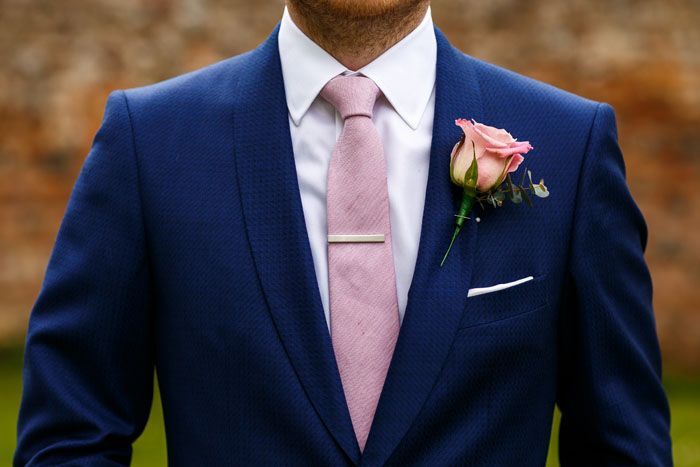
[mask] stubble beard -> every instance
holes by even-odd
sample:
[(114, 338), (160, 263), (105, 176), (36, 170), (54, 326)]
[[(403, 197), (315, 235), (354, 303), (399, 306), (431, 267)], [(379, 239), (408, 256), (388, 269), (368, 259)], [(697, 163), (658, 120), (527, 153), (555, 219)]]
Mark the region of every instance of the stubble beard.
[(307, 35), (319, 45), (351, 69), (356, 69), (379, 55), (400, 40), (419, 24), (429, 4), (428, 0), (286, 0), (293, 18)]

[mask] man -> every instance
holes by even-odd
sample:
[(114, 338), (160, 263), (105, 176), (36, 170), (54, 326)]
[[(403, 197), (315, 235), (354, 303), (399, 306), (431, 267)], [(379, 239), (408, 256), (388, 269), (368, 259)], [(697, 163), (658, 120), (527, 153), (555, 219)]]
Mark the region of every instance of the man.
[[(473, 59), (454, 49), (432, 24), (428, 0), (289, 0), (281, 24), (258, 49), (153, 86), (111, 93), (100, 130), (73, 191), (29, 326), (16, 465), (125, 465), (150, 412), (154, 366), (161, 391), (171, 465), (544, 465), (555, 406), (561, 409), (560, 457), (563, 465), (671, 465), (668, 406), (660, 380), (660, 359), (651, 304), (651, 281), (643, 258), (646, 224), (627, 189), (612, 109)], [(450, 152), (463, 133), (453, 122), (462, 117), (506, 129), (535, 146), (524, 164), (538, 177), (545, 177), (552, 196), (534, 206), (476, 207), (442, 268), (440, 262), (450, 238), (462, 190), (450, 182)]]

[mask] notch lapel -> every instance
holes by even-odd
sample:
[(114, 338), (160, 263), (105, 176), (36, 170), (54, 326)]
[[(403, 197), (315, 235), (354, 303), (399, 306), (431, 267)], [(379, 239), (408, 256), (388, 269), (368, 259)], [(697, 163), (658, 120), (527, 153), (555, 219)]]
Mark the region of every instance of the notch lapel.
[(279, 25), (260, 47), (240, 59), (246, 61), (238, 83), (234, 113), (234, 147), (238, 181), (249, 242), (260, 281), (273, 321), (294, 369), (310, 401), (328, 430), (353, 462), (359, 463), (360, 452), (349, 415), (321, 302), (304, 218), (295, 166), (277, 40)]
[(449, 351), (465, 307), (472, 274), (472, 259), (476, 245), (477, 223), (472, 221), (467, 222), (443, 267), (439, 263), (449, 243), (454, 226), (454, 215), (457, 211), (461, 200), (461, 190), (450, 182), (449, 167), (451, 150), (462, 134), (453, 121), (458, 118), (483, 119), (478, 81), (469, 58), (451, 46), (442, 33), (436, 27), (438, 49), (437, 60), (435, 112), (426, 196), (416, 267), (409, 291), (407, 307), (394, 353), (362, 459), (361, 465), (383, 465), (393, 452), (417, 416), (435, 384)]

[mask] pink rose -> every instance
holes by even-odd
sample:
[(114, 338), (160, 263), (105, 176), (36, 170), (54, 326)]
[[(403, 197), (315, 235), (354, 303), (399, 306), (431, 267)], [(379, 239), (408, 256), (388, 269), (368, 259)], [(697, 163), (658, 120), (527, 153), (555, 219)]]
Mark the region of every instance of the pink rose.
[(473, 160), (473, 154), (472, 141), (475, 147), (478, 171), (477, 191), (486, 192), (498, 186), (505, 180), (507, 173), (515, 171), (524, 159), (523, 155), (534, 148), (527, 142), (519, 142), (503, 129), (499, 129), (464, 119), (458, 119), (454, 122), (464, 130), (464, 138), (454, 147), (451, 157), (451, 177), (453, 182), (458, 185), (463, 186), (466, 172)]

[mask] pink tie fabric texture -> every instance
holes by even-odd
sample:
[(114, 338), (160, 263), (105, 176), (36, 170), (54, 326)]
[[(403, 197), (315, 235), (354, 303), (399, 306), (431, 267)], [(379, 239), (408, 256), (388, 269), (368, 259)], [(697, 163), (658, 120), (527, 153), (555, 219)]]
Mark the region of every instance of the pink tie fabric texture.
[(344, 121), (343, 129), (333, 151), (328, 174), (327, 197), (328, 235), (359, 234), (363, 235), (384, 234), (384, 242), (370, 243), (328, 243), (328, 251), (330, 315), (331, 338), (350, 415), (360, 449), (364, 448), (394, 349), (400, 327), (391, 237), (386, 166), (381, 139), (372, 120), (373, 106), (381, 91), (371, 79), (361, 76), (336, 76), (325, 85), (320, 95), (336, 109)]

